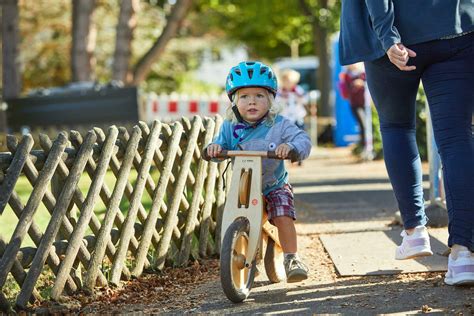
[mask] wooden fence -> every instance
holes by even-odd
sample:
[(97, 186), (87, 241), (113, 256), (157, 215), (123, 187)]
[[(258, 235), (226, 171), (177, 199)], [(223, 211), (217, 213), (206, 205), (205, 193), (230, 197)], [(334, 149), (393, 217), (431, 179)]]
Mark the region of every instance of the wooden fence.
[[(201, 158), (201, 150), (215, 135), (221, 123), (221, 118), (203, 118), (196, 116), (192, 120), (186, 119), (170, 124), (154, 121), (150, 127), (141, 122), (130, 130), (113, 126), (105, 132), (97, 127), (82, 135), (77, 131), (61, 132), (53, 142), (44, 134), (39, 136), (40, 150), (32, 150), (34, 142), (30, 134), (18, 139), (11, 135), (7, 137), (8, 152), (0, 153), (0, 214), (10, 210), (17, 216), (18, 222), (8, 242), (0, 229), (0, 308), (5, 311), (9, 309), (8, 301), (14, 300), (17, 307), (23, 309), (36, 300), (56, 299), (65, 294), (71, 294), (80, 289), (92, 294), (95, 286), (120, 285), (120, 281), (141, 275), (145, 269), (161, 269), (167, 264), (186, 265), (191, 256), (197, 259), (214, 254), (219, 250), (219, 221), (225, 198), (223, 187), (223, 164), (208, 163)], [(43, 297), (37, 288), (40, 277), (46, 273), (54, 274), (48, 297)], [(43, 231), (35, 221), (38, 208), (45, 207), (50, 217)], [(13, 297), (6, 297), (3, 289), (12, 276), (20, 289)], [(31, 183), (31, 190), (26, 198), (17, 193), (20, 180)], [(22, 247), (28, 234), (36, 247)], [(101, 205), (105, 205), (105, 210), (99, 211)]]

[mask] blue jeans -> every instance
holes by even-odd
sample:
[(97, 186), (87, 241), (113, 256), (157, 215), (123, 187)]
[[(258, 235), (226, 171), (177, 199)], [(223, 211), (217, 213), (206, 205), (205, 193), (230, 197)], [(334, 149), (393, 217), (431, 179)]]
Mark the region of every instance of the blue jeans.
[(410, 59), (408, 64), (417, 66), (416, 70), (407, 72), (401, 71), (392, 64), (386, 56), (371, 62), (365, 62), (368, 86), (378, 111), (384, 151), (385, 163), (406, 229), (426, 224), (427, 220), (424, 210), (421, 163), (416, 142), (415, 133), (416, 112), (415, 105), (418, 87), (421, 80), (428, 99), (435, 138), (443, 165), (443, 172), (449, 221), (449, 245), (458, 244), (473, 249), (474, 237), (474, 146), (471, 123), (474, 105), (474, 32), (454, 39), (432, 41), (408, 46), (417, 53), (416, 57)]

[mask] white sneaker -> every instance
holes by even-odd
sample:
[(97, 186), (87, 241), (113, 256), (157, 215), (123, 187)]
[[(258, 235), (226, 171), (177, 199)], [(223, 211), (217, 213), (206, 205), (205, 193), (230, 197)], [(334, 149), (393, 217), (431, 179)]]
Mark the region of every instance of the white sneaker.
[(445, 283), (449, 285), (461, 285), (474, 284), (474, 254), (468, 250), (466, 251), (459, 251), (456, 259), (453, 259), (452, 254), (449, 255), (448, 264), (448, 268), (447, 272), (445, 276)]
[(418, 257), (428, 256), (433, 255), (430, 246), (430, 241), (428, 232), (425, 226), (417, 226), (412, 235), (408, 235), (404, 229), (401, 234), (403, 238), (401, 245), (397, 247), (395, 257), (395, 259), (399, 260), (410, 259)]

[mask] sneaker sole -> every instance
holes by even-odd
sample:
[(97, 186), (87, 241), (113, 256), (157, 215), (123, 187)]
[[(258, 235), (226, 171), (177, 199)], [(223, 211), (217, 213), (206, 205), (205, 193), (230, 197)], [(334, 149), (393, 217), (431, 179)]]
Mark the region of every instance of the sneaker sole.
[(397, 260), (403, 260), (416, 258), (421, 257), (429, 256), (433, 255), (433, 252), (429, 249), (423, 248), (421, 249), (413, 249), (415, 250), (411, 252), (406, 255), (407, 256), (400, 257), (396, 255), (395, 258)]
[(446, 284), (451, 285), (473, 285), (474, 283), (474, 273), (462, 273), (464, 274), (459, 274), (459, 275), (453, 278), (445, 278), (444, 281)]
[(301, 273), (295, 273), (295, 274), (288, 277), (287, 278), (286, 282), (289, 283), (293, 283), (302, 281), (308, 278), (308, 275), (305, 273), (303, 272), (299, 272)]
[(417, 253), (406, 257), (400, 258), (396, 258), (396, 260), (404, 260), (417, 258), (431, 256), (434, 254), (431, 252), (420, 252), (422, 253)]

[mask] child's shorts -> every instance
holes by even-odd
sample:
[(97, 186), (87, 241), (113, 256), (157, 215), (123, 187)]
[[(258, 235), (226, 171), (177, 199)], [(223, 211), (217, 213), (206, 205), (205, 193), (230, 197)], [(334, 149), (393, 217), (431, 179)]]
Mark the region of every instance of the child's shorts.
[(287, 216), (295, 220), (296, 218), (295, 210), (294, 205), (294, 198), (291, 186), (288, 183), (281, 188), (276, 189), (272, 191), (265, 196), (266, 205), (266, 209), (268, 217), (269, 222), (273, 224), (272, 219), (276, 217), (283, 216)]

